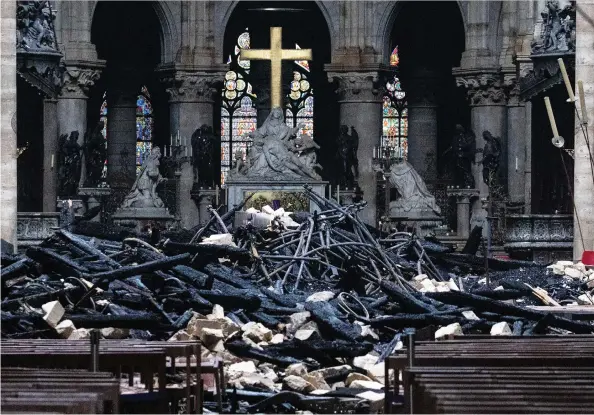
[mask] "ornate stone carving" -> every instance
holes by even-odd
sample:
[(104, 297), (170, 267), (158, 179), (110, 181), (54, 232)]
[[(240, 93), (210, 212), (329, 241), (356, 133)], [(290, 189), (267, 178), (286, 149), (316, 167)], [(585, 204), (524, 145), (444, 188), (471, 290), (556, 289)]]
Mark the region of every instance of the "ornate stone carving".
[(172, 102), (183, 101), (188, 101), (192, 102), (199, 101), (213, 101), (216, 94), (220, 92), (223, 77), (219, 73), (197, 72), (187, 72), (175, 71), (177, 72), (167, 74), (161, 78), (162, 82), (169, 86), (166, 90)]
[(379, 76), (377, 72), (329, 72), (328, 77), (330, 82), (337, 83), (337, 87), (336, 92), (339, 96), (339, 100), (346, 101), (377, 100), (381, 99), (382, 88)]
[(467, 92), (467, 95), (471, 105), (477, 106), (484, 105), (497, 105), (505, 102), (506, 96), (502, 76), (499, 74), (479, 74), (475, 75), (457, 77), (457, 86), (466, 88)]
[(337, 181), (339, 185), (349, 187), (355, 187), (355, 182), (359, 175), (357, 152), (359, 143), (359, 138), (358, 134), (353, 126), (351, 126), (351, 134), (348, 133), (349, 129), (347, 125), (341, 125), (338, 139), (337, 140), (337, 152), (336, 156), (337, 162)]
[(576, 20), (576, 2), (574, 1), (561, 3), (557, 0), (548, 0), (546, 3), (546, 8), (541, 14), (543, 20), (541, 25), (537, 27), (537, 33), (535, 33), (535, 40), (531, 43), (532, 54), (564, 53), (575, 52)]
[(63, 86), (61, 92), (61, 96), (68, 97), (80, 97), (84, 98), (88, 97), (89, 90), (99, 78), (102, 70), (94, 68), (87, 68), (70, 66), (66, 66), (63, 76)]
[(57, 51), (57, 47), (53, 25), (56, 15), (56, 11), (52, 9), (49, 1), (19, 1), (17, 4), (17, 50), (22, 50), (31, 52), (36, 51)]
[(520, 94), (520, 84), (517, 77), (514, 75), (509, 75), (504, 77), (504, 86), (507, 96), (508, 106), (516, 106), (521, 105)]
[(37, 245), (45, 239), (53, 235), (55, 229), (60, 226), (59, 219), (60, 214), (56, 212), (49, 213), (41, 213), (17, 212), (17, 236), (19, 247), (26, 247), (32, 245)]
[(395, 217), (419, 218), (428, 217), (434, 217), (441, 214), (441, 210), (436, 203), (435, 198), (429, 191), (423, 179), (407, 161), (402, 160), (390, 166), (390, 174), (389, 178), (390, 184), (394, 186), (398, 192), (399, 197), (396, 201), (390, 202), (390, 216)]
[(264, 124), (254, 132), (247, 134), (254, 139), (247, 156), (247, 167), (241, 171), (230, 171), (229, 180), (238, 179), (245, 177), (264, 178), (268, 180), (292, 180), (302, 178), (317, 180), (321, 179), (315, 169), (322, 169), (317, 163), (315, 151), (319, 146), (308, 136), (293, 138), (302, 126), (301, 124), (292, 129), (285, 124), (282, 108), (277, 107), (272, 109)]
[(204, 124), (192, 134), (191, 142), (193, 157), (193, 166), (194, 180), (200, 187), (214, 187), (218, 182), (216, 177), (217, 169), (216, 164), (220, 161), (216, 158), (220, 150), (220, 138), (215, 135), (212, 127)]
[(161, 157), (160, 147), (154, 146), (151, 151), (150, 156), (145, 159), (137, 178), (133, 185), (131, 190), (124, 200), (122, 208), (164, 208), (164, 203), (156, 192), (157, 185), (164, 180), (159, 171), (159, 160)]

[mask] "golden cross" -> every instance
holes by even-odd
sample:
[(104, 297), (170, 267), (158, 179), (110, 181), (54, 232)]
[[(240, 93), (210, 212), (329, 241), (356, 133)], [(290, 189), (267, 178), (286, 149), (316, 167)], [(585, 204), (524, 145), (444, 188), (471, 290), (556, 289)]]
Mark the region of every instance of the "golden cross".
[(271, 60), (271, 108), (282, 107), (282, 79), (281, 66), (282, 60), (312, 60), (312, 53), (311, 49), (282, 49), (282, 27), (270, 27), (270, 49), (251, 49), (241, 50), (240, 55), (240, 59), (245, 60)]

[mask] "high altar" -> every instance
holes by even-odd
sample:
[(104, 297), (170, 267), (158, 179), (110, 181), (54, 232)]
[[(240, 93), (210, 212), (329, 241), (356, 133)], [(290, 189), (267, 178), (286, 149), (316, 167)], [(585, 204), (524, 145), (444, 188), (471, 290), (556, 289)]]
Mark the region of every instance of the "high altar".
[(281, 60), (311, 59), (311, 49), (282, 49), (282, 28), (273, 26), (270, 30), (271, 36), (271, 48), (267, 50), (241, 50), (242, 59), (271, 60), (271, 113), (261, 127), (248, 135), (253, 141), (246, 157), (240, 153), (235, 155), (236, 163), (226, 182), (227, 192), (227, 204), (230, 209), (238, 205), (247, 197), (255, 193), (255, 198), (268, 200), (271, 205), (273, 200), (285, 200), (285, 210), (305, 210), (314, 211), (319, 208), (307, 199), (303, 193), (303, 185), (309, 185), (315, 193), (325, 197), (325, 189), (328, 182), (323, 181), (315, 169), (321, 168), (317, 162), (316, 151), (319, 147), (309, 135), (296, 136), (302, 125), (292, 128), (286, 125), (282, 111)]

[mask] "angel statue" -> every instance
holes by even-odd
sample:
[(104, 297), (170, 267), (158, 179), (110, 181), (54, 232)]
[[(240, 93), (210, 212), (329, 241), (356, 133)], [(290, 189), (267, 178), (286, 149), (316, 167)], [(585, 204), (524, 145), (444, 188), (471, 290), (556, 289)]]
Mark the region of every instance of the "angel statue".
[(164, 179), (160, 173), (159, 169), (161, 154), (160, 148), (156, 146), (152, 148), (149, 156), (145, 160), (130, 192), (124, 200), (122, 208), (160, 208), (164, 207), (164, 203), (156, 193), (156, 188)]
[(469, 188), (474, 188), (475, 184), (472, 172), (472, 166), (475, 160), (476, 148), (476, 137), (472, 130), (466, 130), (462, 125), (458, 124), (455, 126), (456, 132), (453, 138), (451, 147), (445, 151), (444, 156), (449, 153), (454, 165), (454, 174), (455, 184), (461, 186)]
[(391, 216), (408, 217), (420, 217), (432, 215), (432, 216), (441, 214), (441, 210), (436, 203), (435, 198), (429, 191), (424, 181), (421, 177), (415, 170), (412, 165), (405, 160), (402, 159), (398, 162), (391, 165), (390, 170), (389, 182), (396, 188), (400, 197), (396, 201), (390, 202), (390, 210)]

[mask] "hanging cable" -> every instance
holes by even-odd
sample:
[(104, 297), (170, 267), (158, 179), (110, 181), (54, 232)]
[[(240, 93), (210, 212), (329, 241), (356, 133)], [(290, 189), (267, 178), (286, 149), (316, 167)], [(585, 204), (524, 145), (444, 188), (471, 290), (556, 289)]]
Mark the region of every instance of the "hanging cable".
[(572, 188), (570, 179), (565, 161), (563, 157), (563, 151), (559, 148), (559, 152), (564, 170), (565, 174), (568, 184), (568, 190), (570, 194), (572, 204), (576, 220), (578, 226), (578, 230), (580, 234), (580, 238), (582, 243), (582, 246), (585, 247), (581, 225), (576, 207), (575, 206), (574, 194)]

